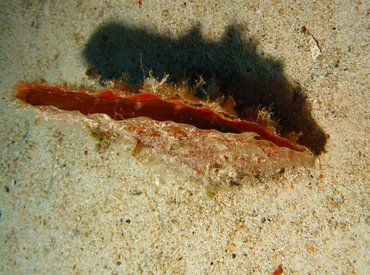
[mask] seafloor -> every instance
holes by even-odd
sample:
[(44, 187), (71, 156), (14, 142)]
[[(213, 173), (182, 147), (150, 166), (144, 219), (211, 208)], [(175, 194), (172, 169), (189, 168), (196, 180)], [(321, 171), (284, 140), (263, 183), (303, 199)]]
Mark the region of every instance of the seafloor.
[[(369, 274), (369, 102), (369, 3), (365, 1), (135, 1), (0, 1), (0, 120), (0, 185), (0, 274), (121, 273), (229, 274), (271, 273), (280, 265), (286, 274)], [(240, 111), (244, 108), (264, 107), (272, 111), (282, 130), (300, 132), (301, 141), (316, 154), (314, 166), (282, 170), (279, 174), (267, 177), (253, 176), (227, 182), (215, 170), (195, 171), (154, 148), (144, 157), (138, 157), (136, 140), (126, 131), (106, 138), (104, 133), (92, 131), (84, 117), (75, 113), (54, 113), (44, 112), (17, 102), (13, 96), (15, 85), (22, 81), (44, 80), (49, 83), (96, 86), (113, 78), (122, 78), (135, 87), (146, 77), (151, 75), (160, 79), (167, 74), (174, 85), (186, 79), (190, 85), (198, 85), (203, 78), (206, 83), (199, 90), (199, 97), (217, 97), (219, 90), (236, 95)]]

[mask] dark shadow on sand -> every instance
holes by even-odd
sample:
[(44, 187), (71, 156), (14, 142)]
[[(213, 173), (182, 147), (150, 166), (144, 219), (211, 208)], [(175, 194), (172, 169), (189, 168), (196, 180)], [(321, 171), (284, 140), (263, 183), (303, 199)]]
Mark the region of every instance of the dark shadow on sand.
[[(186, 80), (193, 86), (201, 75), (207, 84), (195, 92), (200, 97), (218, 97), (224, 95), (232, 95), (237, 102), (236, 109), (240, 116), (252, 119), (256, 109), (262, 107), (270, 108), (275, 119), (279, 124), (279, 131), (282, 135), (286, 135), (293, 131), (297, 133), (302, 133), (297, 142), (306, 146), (317, 155), (324, 151), (327, 136), (314, 120), (311, 115), (310, 105), (298, 85), (292, 85), (284, 75), (282, 62), (276, 60), (265, 58), (257, 52), (257, 41), (242, 39), (241, 30), (232, 25), (227, 28), (222, 38), (218, 41), (209, 41), (201, 35), (199, 26), (195, 27), (185, 35), (175, 39), (151, 33), (144, 29), (128, 27), (118, 23), (108, 23), (99, 28), (92, 36), (82, 54), (92, 69), (98, 72), (103, 81), (121, 77), (125, 73), (129, 74), (128, 82), (135, 87), (144, 80), (144, 75), (148, 76), (150, 70), (155, 77), (160, 78), (168, 73), (172, 82), (179, 83)], [(218, 84), (218, 92), (214, 93), (215, 89), (207, 89), (207, 85)]]

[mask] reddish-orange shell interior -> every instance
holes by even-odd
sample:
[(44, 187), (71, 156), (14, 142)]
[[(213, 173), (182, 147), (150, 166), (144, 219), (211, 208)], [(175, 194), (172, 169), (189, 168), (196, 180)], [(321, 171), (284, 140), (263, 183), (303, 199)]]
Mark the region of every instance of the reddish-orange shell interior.
[(193, 125), (201, 129), (215, 129), (222, 132), (240, 133), (245, 132), (254, 132), (260, 135), (261, 139), (269, 140), (279, 146), (286, 147), (298, 151), (304, 151), (305, 147), (299, 145), (294, 142), (276, 135), (264, 127), (256, 123), (238, 119), (233, 119), (227, 118), (209, 108), (203, 107), (194, 107), (176, 100), (164, 100), (156, 95), (148, 93), (144, 93), (128, 96), (120, 96), (109, 90), (94, 94), (79, 90), (75, 91), (65, 88), (41, 84), (27, 83), (22, 83), (16, 87), (15, 96), (21, 100), (35, 106), (49, 105), (54, 106), (60, 109), (71, 111), (73, 110), (78, 111), (86, 115), (94, 113), (103, 113), (108, 115), (115, 120), (120, 120), (137, 117), (148, 117), (158, 121), (173, 121), (179, 123), (184, 123)]

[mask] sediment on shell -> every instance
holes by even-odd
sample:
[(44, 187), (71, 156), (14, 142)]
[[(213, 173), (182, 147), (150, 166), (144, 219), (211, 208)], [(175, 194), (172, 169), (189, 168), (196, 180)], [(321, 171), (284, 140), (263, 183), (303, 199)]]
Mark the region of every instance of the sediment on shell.
[(240, 179), (245, 177), (268, 176), (278, 173), (288, 168), (292, 168), (312, 165), (314, 158), (311, 152), (307, 150), (302, 152), (291, 150), (287, 148), (278, 146), (269, 141), (256, 139), (257, 135), (254, 133), (248, 132), (240, 134), (226, 133), (222, 133), (215, 130), (202, 130), (190, 125), (174, 123), (170, 121), (162, 122), (154, 121), (148, 118), (136, 118), (119, 121), (111, 121), (109, 117), (98, 115), (94, 115), (91, 117), (100, 127), (104, 128), (108, 119), (116, 131), (122, 131), (133, 137), (141, 147), (141, 151), (151, 154), (175, 163), (183, 164), (193, 169), (196, 173), (203, 174), (213, 171), (215, 173), (221, 173), (230, 177)]

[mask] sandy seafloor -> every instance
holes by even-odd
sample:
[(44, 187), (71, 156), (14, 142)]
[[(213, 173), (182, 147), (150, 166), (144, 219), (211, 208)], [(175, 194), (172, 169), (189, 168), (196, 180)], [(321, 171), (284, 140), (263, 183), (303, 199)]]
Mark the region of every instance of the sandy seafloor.
[[(143, 1), (140, 8), (137, 1), (49, 1), (2, 1), (0, 5), (0, 107), (0, 184), (0, 274), (118, 273), (231, 274), (271, 273), (281, 264), (285, 274), (369, 274), (369, 129), (369, 2), (363, 1)], [(205, 190), (209, 176), (195, 173), (189, 168), (161, 162), (161, 156), (152, 156), (156, 161), (143, 163), (133, 155), (135, 143), (128, 132), (104, 150), (97, 150), (97, 141), (78, 116), (62, 114), (58, 119), (34, 108), (28, 108), (14, 101), (13, 93), (16, 83), (23, 80), (33, 81), (41, 78), (50, 83), (70, 83), (78, 85), (91, 81), (86, 76), (87, 64), (81, 53), (97, 28), (112, 21), (175, 40), (197, 25), (203, 38), (217, 42), (230, 24), (238, 25), (243, 36), (253, 38), (258, 52), (284, 63), (284, 74), (301, 85), (312, 107), (312, 116), (328, 137), (326, 146), (312, 167), (289, 171), (277, 177), (244, 180), (241, 186), (219, 189), (214, 197)]]

